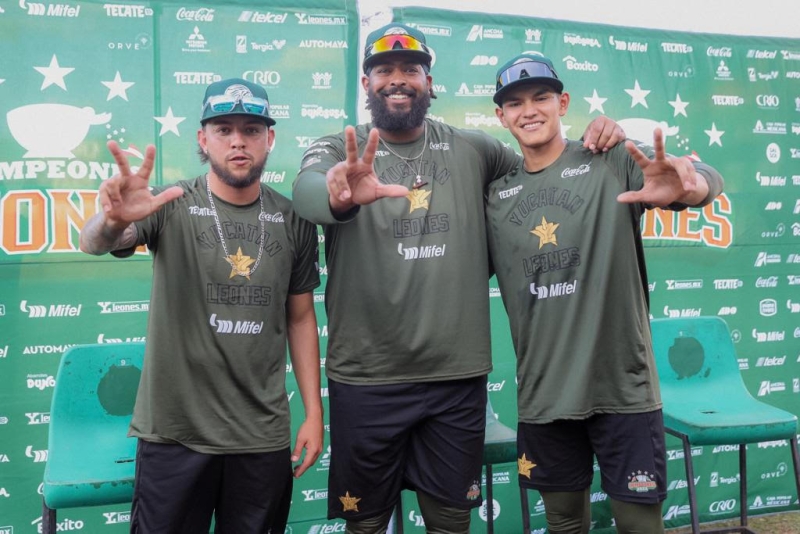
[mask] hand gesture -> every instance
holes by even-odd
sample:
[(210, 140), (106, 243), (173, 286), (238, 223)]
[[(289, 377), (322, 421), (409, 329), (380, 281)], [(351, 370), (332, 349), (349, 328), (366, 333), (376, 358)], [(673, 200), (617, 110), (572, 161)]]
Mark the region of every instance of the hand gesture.
[[(687, 158), (670, 156), (665, 153), (663, 133), (660, 128), (655, 128), (653, 136), (653, 145), (655, 152), (655, 157), (652, 161), (630, 141), (626, 141), (626, 148), (643, 172), (644, 176), (644, 185), (641, 190), (622, 193), (618, 197), (618, 202), (629, 203), (645, 203), (660, 207), (665, 207), (676, 201), (686, 201), (688, 197), (703, 199), (706, 193), (697, 188), (706, 185), (705, 180), (697, 180), (697, 175), (692, 164)], [(691, 201), (686, 203), (692, 205)]]
[(297, 433), (295, 447), (291, 455), (291, 461), (296, 462), (300, 460), (304, 448), (306, 452), (301, 464), (294, 467), (294, 477), (299, 478), (307, 469), (313, 465), (322, 451), (323, 437), (323, 427), (321, 419), (315, 420), (306, 419), (300, 427)]
[(611, 148), (615, 146), (626, 139), (624, 130), (614, 120), (602, 115), (595, 118), (587, 127), (583, 137), (584, 141), (583, 146), (596, 154), (600, 152), (606, 152)]
[(384, 197), (405, 197), (409, 191), (406, 187), (398, 185), (387, 185), (380, 182), (374, 170), (374, 163), (375, 155), (379, 141), (379, 134), (377, 129), (371, 129), (363, 154), (359, 158), (355, 129), (350, 125), (344, 130), (345, 140), (346, 160), (338, 163), (328, 170), (326, 177), (330, 204), (333, 211), (340, 212), (346, 211), (357, 205), (366, 205)]
[(107, 145), (119, 168), (119, 173), (102, 183), (99, 190), (100, 205), (106, 220), (106, 224), (114, 228), (123, 229), (133, 222), (141, 220), (158, 210), (163, 205), (183, 195), (183, 189), (177, 186), (171, 187), (154, 196), (149, 189), (149, 177), (152, 170), (155, 157), (155, 148), (152, 144), (147, 146), (143, 163), (136, 173), (132, 173), (127, 158), (117, 143), (110, 140)]

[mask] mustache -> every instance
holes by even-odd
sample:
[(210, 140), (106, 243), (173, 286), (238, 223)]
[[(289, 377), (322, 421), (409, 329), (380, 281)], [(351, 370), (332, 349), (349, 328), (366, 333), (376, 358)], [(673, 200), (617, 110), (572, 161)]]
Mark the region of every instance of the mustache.
[(388, 96), (394, 94), (402, 94), (408, 96), (413, 96), (417, 95), (415, 91), (411, 89), (400, 87), (396, 87), (389, 90), (383, 90), (379, 93), (384, 96)]

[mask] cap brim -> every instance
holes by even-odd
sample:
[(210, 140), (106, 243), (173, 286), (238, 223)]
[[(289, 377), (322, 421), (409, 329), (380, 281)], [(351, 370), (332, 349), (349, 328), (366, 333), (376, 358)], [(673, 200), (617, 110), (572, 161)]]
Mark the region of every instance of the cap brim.
[(527, 85), (538, 84), (548, 85), (560, 93), (563, 92), (563, 83), (559, 79), (548, 77), (533, 77), (520, 79), (506, 85), (494, 93), (493, 100), (497, 106), (502, 106), (502, 102), (508, 92), (515, 88)]
[(261, 120), (265, 122), (267, 126), (274, 126), (276, 123), (276, 121), (270, 117), (265, 116), (252, 113), (242, 112), (223, 112), (219, 113), (214, 113), (201, 119), (200, 123), (203, 125), (210, 120), (221, 117), (231, 116), (238, 115), (250, 117)]
[(363, 69), (365, 73), (370, 68), (381, 61), (385, 60), (391, 55), (400, 55), (417, 61), (421, 64), (430, 66), (432, 61), (432, 56), (424, 52), (416, 50), (388, 50), (388, 51), (377, 53), (364, 60), (363, 65)]

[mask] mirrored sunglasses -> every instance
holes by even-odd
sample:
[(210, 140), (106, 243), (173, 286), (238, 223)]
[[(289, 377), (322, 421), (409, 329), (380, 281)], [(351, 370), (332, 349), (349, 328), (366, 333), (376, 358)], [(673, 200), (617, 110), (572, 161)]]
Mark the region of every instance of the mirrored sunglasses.
[(373, 43), (364, 56), (369, 57), (377, 53), (399, 50), (410, 51), (417, 51), (429, 53), (427, 46), (411, 36), (406, 34), (391, 34), (380, 38)]
[(545, 63), (534, 60), (529, 60), (516, 63), (507, 68), (498, 75), (496, 85), (497, 90), (511, 83), (527, 78), (542, 77), (558, 79), (557, 75), (551, 67)]
[(269, 116), (269, 102), (265, 99), (251, 96), (235, 97), (224, 95), (217, 95), (208, 97), (202, 109), (203, 113), (208, 106), (213, 112), (231, 112), (240, 102), (243, 109), (248, 113)]

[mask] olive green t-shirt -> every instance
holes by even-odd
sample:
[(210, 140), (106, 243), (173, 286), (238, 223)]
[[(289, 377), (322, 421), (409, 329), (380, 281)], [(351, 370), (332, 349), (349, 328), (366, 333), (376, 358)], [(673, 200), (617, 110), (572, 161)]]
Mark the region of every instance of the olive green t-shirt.
[[(594, 155), (578, 142), (570, 141), (561, 156), (545, 170), (530, 174), (521, 168), (492, 183), (487, 190), (487, 226), (491, 254), (509, 320), (518, 362), (517, 368), (519, 421), (527, 423), (546, 423), (558, 419), (583, 419), (598, 413), (630, 413), (651, 411), (661, 407), (658, 379), (654, 363), (649, 323), (647, 276), (639, 221), (647, 206), (617, 202), (619, 193), (643, 188), (643, 173), (621, 143), (603, 155)], [(714, 169), (697, 162), (694, 167), (707, 178), (714, 197), (721, 189), (721, 179)], [(639, 146), (652, 159), (652, 147)]]
[[(422, 152), (422, 157), (407, 164), (380, 143), (373, 166), (382, 183), (403, 185), (411, 189), (407, 198), (386, 198), (361, 207), (349, 221), (340, 223), (331, 215), (325, 181), (325, 171), (346, 158), (343, 133), (318, 139), (307, 151), (294, 186), (293, 199), (298, 214), (324, 226), (328, 280), (325, 294), (329, 333), (326, 366), (327, 375), (338, 382), (380, 384), (458, 379), (486, 375), (491, 369), (488, 287), (489, 269), (482, 191), (488, 182), (503, 175), (518, 164), (519, 156), (495, 139), (479, 131), (461, 130), (426, 118), (427, 136), (409, 144), (390, 144), (393, 151), (411, 159)], [(364, 148), (370, 125), (359, 125), (356, 130), (360, 155)], [(426, 185), (412, 190), (417, 168)]]
[[(206, 188), (206, 177), (175, 183), (185, 190), (184, 195), (137, 224), (140, 244), (146, 244), (153, 255), (153, 279), (148, 324), (145, 361), (130, 431), (131, 435), (157, 442), (177, 442), (202, 453), (232, 453), (267, 452), (286, 448), (290, 443), (290, 418), (285, 383), (287, 329), (285, 308), (288, 295), (311, 291), (319, 285), (316, 227), (295, 215), (289, 200), (262, 184), (265, 236), (259, 266), (248, 278), (234, 273), (232, 264), (226, 261)], [(247, 206), (236, 206), (214, 197), (229, 256), (245, 271), (249, 271), (258, 257), (261, 234), (259, 201)]]

